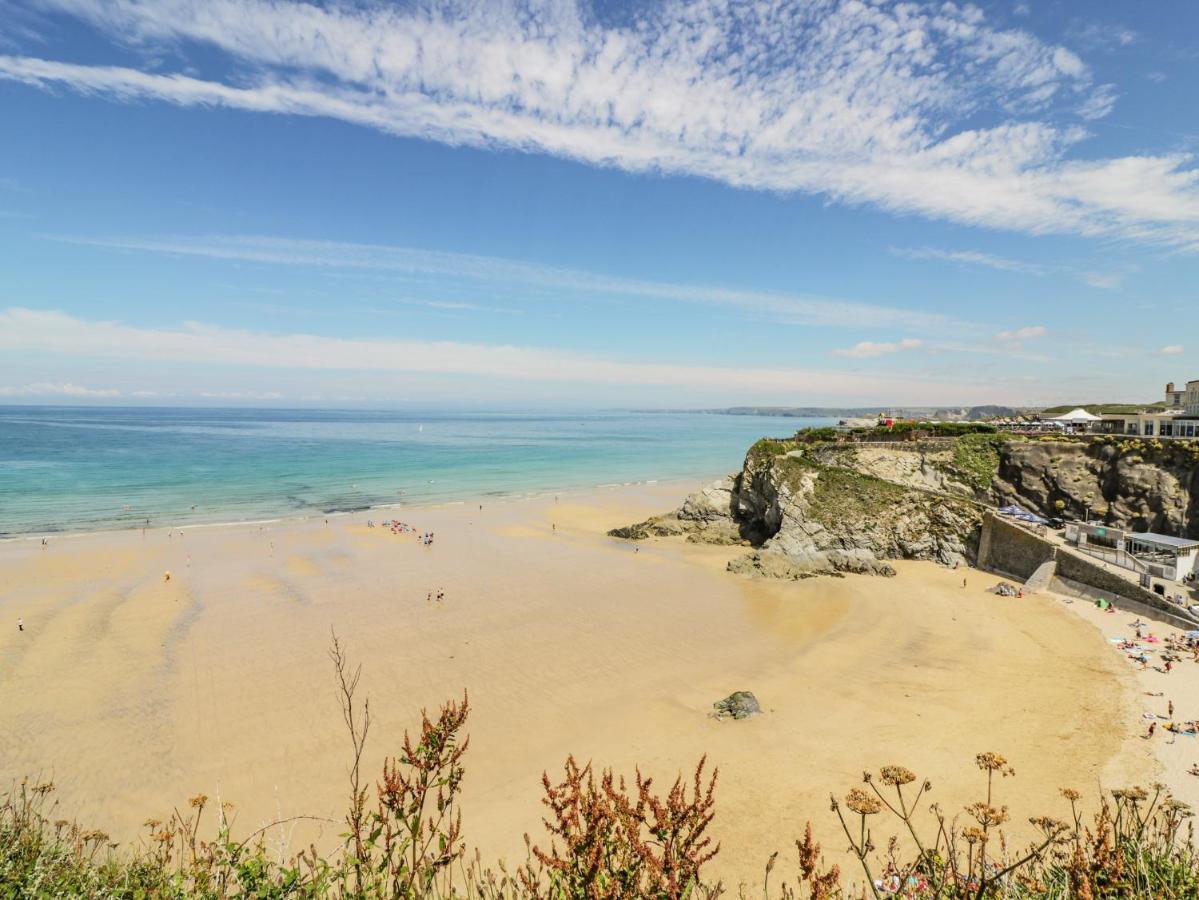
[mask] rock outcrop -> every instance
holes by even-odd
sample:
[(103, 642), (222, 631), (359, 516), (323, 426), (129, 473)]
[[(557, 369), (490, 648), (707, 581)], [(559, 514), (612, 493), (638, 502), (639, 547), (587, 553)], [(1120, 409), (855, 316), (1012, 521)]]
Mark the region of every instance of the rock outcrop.
[(889, 559), (933, 559), (950, 565), (974, 558), (982, 510), (966, 498), (889, 481), (851, 467), (853, 459), (781, 443), (764, 441), (751, 448), (741, 472), (715, 483), (687, 499), (678, 511), (610, 532), (613, 536), (635, 539), (657, 536), (687, 535), (688, 540), (725, 544), (747, 543), (754, 551), (729, 563), (730, 571), (756, 576), (795, 579), (824, 574), (856, 573), (894, 575)]
[(729, 718), (739, 720), (751, 717), (762, 713), (759, 702), (753, 693), (748, 691), (737, 691), (724, 699), (713, 704), (713, 717), (718, 719)]

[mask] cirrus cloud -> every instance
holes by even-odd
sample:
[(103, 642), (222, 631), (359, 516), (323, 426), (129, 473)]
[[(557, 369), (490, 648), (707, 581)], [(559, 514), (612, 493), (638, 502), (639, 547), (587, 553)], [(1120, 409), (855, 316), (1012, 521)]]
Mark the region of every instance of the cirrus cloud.
[[(169, 328), (136, 326), (112, 321), (88, 320), (57, 311), (12, 307), (0, 310), (0, 352), (36, 354), (39, 359), (52, 355), (72, 360), (120, 360), (124, 369), (200, 364), (217, 373), (234, 367), (257, 370), (304, 370), (313, 373), (448, 375), (532, 383), (671, 388), (691, 391), (736, 392), (743, 396), (791, 397), (816, 394), (876, 401), (885, 396), (902, 395), (936, 403), (954, 402), (964, 394), (975, 397), (990, 389), (987, 385), (871, 373), (793, 368), (701, 365), (627, 359), (549, 348), (384, 337), (346, 338), (300, 333), (265, 333), (192, 322)], [(249, 387), (237, 389), (241, 400), (258, 393)], [(904, 350), (921, 342), (908, 340)]]
[(1089, 65), (1070, 49), (1041, 40), (1024, 29), (997, 27), (975, 5), (866, 2), (859, 0), (764, 0), (730, 5), (719, 0), (675, 0), (614, 23), (583, 3), (494, 2), (440, 3), (401, 8), (375, 3), (331, 2), (321, 5), (263, 0), (41, 0), (39, 6), (75, 15), (111, 37), (115, 45), (133, 46), (156, 60), (194, 56), (209, 60), (209, 74), (66, 61), (19, 55), (0, 56), (0, 77), (48, 89), (62, 86), (120, 101), (160, 100), (187, 106), (221, 106), (251, 111), (329, 117), (394, 134), (457, 145), (515, 148), (625, 169), (696, 175), (744, 188), (817, 194), (845, 203), (1029, 233), (1066, 232), (1199, 246), (1199, 176), (1189, 154), (1173, 152), (1110, 159), (1070, 157), (1087, 134), (1081, 123), (1109, 114), (1117, 97), (1113, 85), (1095, 85)]

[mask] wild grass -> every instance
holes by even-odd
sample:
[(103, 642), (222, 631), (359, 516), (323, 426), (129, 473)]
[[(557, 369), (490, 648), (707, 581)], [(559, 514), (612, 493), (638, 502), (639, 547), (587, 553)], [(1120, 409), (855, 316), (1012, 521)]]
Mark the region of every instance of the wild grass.
[[(559, 780), (543, 774), (544, 833), (538, 841), (526, 835), (527, 859), (514, 871), (486, 866), (477, 853), (468, 858), (461, 829), (460, 802), (468, 749), (469, 698), (447, 702), (432, 716), (422, 712), (419, 732), (405, 736), (398, 754), (387, 761), (373, 786), (360, 767), (370, 728), (370, 702), (358, 698), (360, 669), (352, 665), (336, 636), (330, 654), (352, 755), (345, 829), (339, 851), (322, 856), (312, 846), (285, 859), (270, 851), (264, 838), (272, 825), (237, 840), (231, 833), (227, 806), (197, 794), (165, 821), (147, 820), (147, 835), (134, 847), (119, 848), (107, 835), (55, 816), (54, 786), (22, 781), (0, 798), (0, 898), (177, 898), (185, 900), (236, 898), (450, 898), (530, 900), (646, 898), (711, 900), (734, 891), (707, 876), (721, 848), (712, 835), (718, 774), (701, 758), (689, 778), (678, 777), (664, 792), (638, 770), (631, 781), (568, 757)], [(826, 860), (808, 825), (789, 863), (765, 846), (762, 881), (735, 889), (738, 897), (795, 900), (865, 897), (1089, 900), (1132, 897), (1199, 898), (1199, 871), (1190, 810), (1159, 786), (1125, 788), (1097, 798), (1098, 810), (1086, 818), (1080, 793), (1068, 788), (1050, 802), (1062, 815), (1029, 817), (1033, 840), (1017, 846), (1004, 831), (1013, 815), (999, 797), (1003, 780), (1016, 774), (1003, 756), (987, 751), (974, 757), (981, 779), (978, 800), (954, 811), (932, 802), (933, 784), (900, 765), (886, 765), (830, 803), (857, 874), (848, 876)], [(880, 848), (875, 833), (889, 834)]]

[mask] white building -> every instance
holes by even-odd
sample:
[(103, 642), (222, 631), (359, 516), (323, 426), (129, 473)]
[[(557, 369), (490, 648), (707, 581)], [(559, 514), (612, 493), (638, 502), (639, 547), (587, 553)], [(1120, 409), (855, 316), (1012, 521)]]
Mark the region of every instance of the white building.
[(1173, 382), (1166, 385), (1164, 406), (1129, 414), (1105, 414), (1090, 426), (1091, 433), (1129, 435), (1173, 439), (1199, 439), (1199, 380), (1192, 380), (1181, 390), (1176, 389)]
[(1132, 532), (1100, 524), (1073, 522), (1066, 524), (1064, 535), (1066, 542), (1105, 561), (1142, 574), (1170, 581), (1180, 581), (1199, 573), (1199, 540), (1145, 532)]

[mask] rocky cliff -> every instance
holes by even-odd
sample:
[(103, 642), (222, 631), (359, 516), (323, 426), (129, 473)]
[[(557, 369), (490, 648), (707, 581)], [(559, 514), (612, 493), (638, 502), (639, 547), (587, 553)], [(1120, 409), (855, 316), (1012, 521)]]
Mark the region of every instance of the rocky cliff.
[(989, 492), (996, 504), (1015, 502), (1049, 517), (1101, 520), (1116, 527), (1199, 538), (1199, 442), (1168, 442), (1131, 438), (1108, 438), (1089, 441), (1013, 441), (1004, 445), (1000, 463)]
[(1101, 518), (1115, 526), (1199, 537), (1199, 445), (1122, 439), (1086, 441), (1048, 440), (1011, 440), (999, 435), (976, 434), (956, 439), (865, 445), (831, 442), (759, 441), (748, 452), (742, 470), (689, 497), (679, 510), (610, 532), (615, 536), (634, 540), (652, 536), (685, 535), (689, 541), (745, 545), (750, 552), (729, 564), (732, 571), (789, 579), (847, 572), (894, 574), (890, 559), (928, 559), (950, 564), (975, 560), (983, 508), (1015, 502), (1048, 517)]
[(741, 472), (720, 481), (689, 497), (680, 510), (611, 532), (614, 536), (632, 539), (685, 534), (692, 541), (745, 544), (753, 550), (729, 564), (732, 571), (786, 578), (853, 572), (887, 575), (895, 573), (888, 560), (907, 558), (932, 559), (948, 564), (970, 560), (976, 551), (982, 508), (965, 496), (965, 487), (956, 495), (935, 490), (940, 484), (930, 464), (923, 475), (916, 457), (893, 460), (897, 481), (873, 473), (885, 467), (883, 459), (872, 456), (859, 466), (855, 456), (834, 445), (803, 446), (788, 442), (762, 441), (751, 448)]

